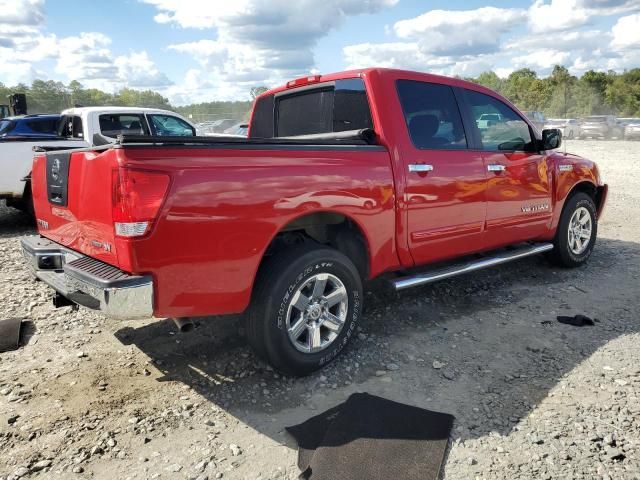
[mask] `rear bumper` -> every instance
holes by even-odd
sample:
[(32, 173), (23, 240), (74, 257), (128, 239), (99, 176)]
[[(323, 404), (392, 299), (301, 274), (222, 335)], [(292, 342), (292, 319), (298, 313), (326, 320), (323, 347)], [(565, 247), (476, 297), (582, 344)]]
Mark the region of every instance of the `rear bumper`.
[(46, 283), (63, 296), (78, 304), (101, 312), (106, 316), (123, 320), (148, 318), (153, 316), (153, 281), (151, 276), (137, 276), (128, 274), (112, 266), (64, 247), (43, 237), (29, 236), (21, 239), (22, 250), (26, 261), (36, 277)]

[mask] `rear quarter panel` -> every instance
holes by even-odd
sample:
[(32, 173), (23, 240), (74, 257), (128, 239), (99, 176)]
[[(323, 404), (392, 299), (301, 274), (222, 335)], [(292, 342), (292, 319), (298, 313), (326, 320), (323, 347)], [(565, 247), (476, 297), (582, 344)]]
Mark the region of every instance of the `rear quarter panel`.
[(169, 171), (172, 177), (170, 191), (154, 229), (147, 238), (134, 241), (132, 247), (132, 271), (152, 273), (156, 280), (156, 316), (165, 317), (205, 315), (242, 312), (249, 304), (254, 278), (267, 247), (278, 232), (291, 221), (313, 212), (330, 211), (344, 214), (359, 225), (367, 240), (370, 259), (370, 274), (374, 276), (398, 264), (394, 246), (395, 223), (393, 182), (388, 153), (382, 148), (286, 150), (281, 147), (272, 150), (196, 148), (125, 148), (121, 152), (121, 163), (136, 167)]

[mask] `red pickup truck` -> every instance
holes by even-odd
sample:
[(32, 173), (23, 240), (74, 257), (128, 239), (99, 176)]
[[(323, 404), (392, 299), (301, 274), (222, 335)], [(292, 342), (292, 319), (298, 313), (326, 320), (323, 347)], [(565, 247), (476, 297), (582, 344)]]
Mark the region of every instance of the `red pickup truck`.
[(39, 235), (22, 238), (23, 253), (37, 276), (55, 289), (58, 305), (71, 301), (121, 319), (153, 317), (183, 319), (198, 316), (245, 313), (248, 339), (259, 355), (287, 374), (306, 374), (330, 362), (346, 346), (362, 313), (362, 282), (388, 272), (389, 283), (399, 290), (546, 251), (558, 264), (572, 268), (586, 262), (596, 242), (597, 225), (608, 192), (593, 161), (556, 151), (562, 138), (558, 130), (539, 131), (511, 104), (493, 91), (462, 80), (400, 70), (370, 69), (297, 79), (261, 95), (254, 104), (248, 139), (216, 137), (121, 137), (115, 145), (81, 151), (51, 151), (35, 156), (31, 181)]

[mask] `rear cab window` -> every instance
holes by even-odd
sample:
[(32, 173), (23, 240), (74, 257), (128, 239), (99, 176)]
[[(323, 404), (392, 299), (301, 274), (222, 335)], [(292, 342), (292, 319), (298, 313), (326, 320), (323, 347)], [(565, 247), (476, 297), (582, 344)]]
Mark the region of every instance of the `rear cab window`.
[(251, 138), (268, 138), (329, 133), (374, 128), (363, 79), (354, 78), (335, 81), (261, 97), (255, 105), (250, 133)]
[(99, 117), (99, 125), (101, 134), (108, 137), (114, 138), (121, 134), (136, 135), (148, 135), (149, 130), (143, 114), (101, 114)]
[(454, 93), (449, 85), (408, 80), (397, 80), (396, 86), (410, 138), (414, 146), (419, 149), (454, 150), (467, 149), (468, 145), (462, 119)]
[(79, 139), (83, 139), (84, 135), (82, 117), (75, 115), (69, 115), (67, 116), (63, 116), (61, 120), (58, 128), (59, 136), (70, 138)]

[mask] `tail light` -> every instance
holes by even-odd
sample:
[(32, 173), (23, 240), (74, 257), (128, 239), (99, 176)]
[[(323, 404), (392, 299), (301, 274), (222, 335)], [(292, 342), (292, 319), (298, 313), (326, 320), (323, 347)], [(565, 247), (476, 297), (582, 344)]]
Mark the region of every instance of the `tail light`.
[(170, 178), (167, 174), (124, 168), (120, 168), (113, 171), (113, 205), (112, 214), (116, 236), (123, 237), (138, 237), (147, 234), (151, 229), (152, 225), (158, 214), (168, 189)]

